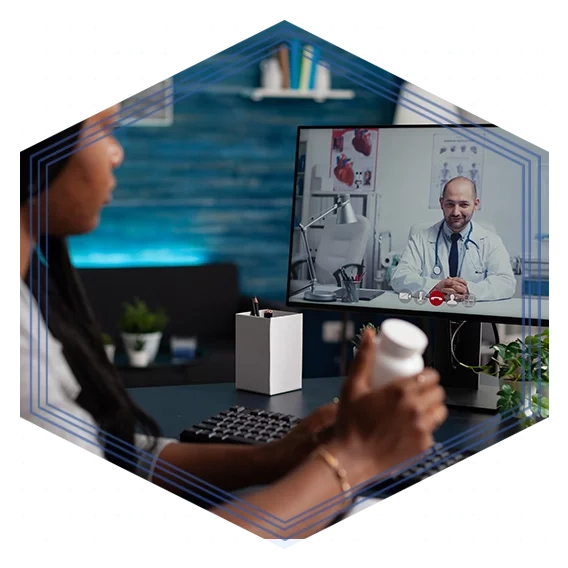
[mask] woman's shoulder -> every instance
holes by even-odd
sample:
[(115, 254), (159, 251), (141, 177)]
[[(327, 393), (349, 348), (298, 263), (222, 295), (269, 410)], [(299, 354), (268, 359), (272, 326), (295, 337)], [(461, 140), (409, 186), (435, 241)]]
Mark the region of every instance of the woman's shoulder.
[(32, 332), (34, 326), (39, 332), (38, 325), (42, 324), (41, 318), (38, 318), (39, 309), (26, 283), (22, 279), (20, 282), (20, 347), (22, 350), (30, 348)]
[(93, 419), (86, 411), (77, 404), (77, 398), (81, 390), (63, 355), (60, 343), (49, 332), (37, 304), (26, 284), (22, 281), (20, 292), (21, 313), (20, 372), (20, 416), (25, 419), (98, 455), (102, 455)]
[(21, 311), (20, 329), (21, 333), (21, 368), (30, 366), (29, 357), (33, 356), (36, 362), (31, 364), (41, 376), (49, 371), (49, 389), (54, 392), (60, 390), (67, 396), (75, 401), (81, 390), (80, 386), (68, 365), (63, 353), (61, 344), (50, 332), (45, 322), (39, 306), (26, 284), (22, 282), (20, 291)]
[(20, 323), (21, 331), (29, 334), (33, 334), (37, 328), (37, 333), (44, 330), (44, 322), (39, 307), (28, 286), (27, 283), (22, 280), (20, 282)]
[(31, 306), (30, 297), (30, 293), (28, 288), (26, 284), (20, 279), (20, 314), (21, 330), (25, 330), (29, 331), (31, 327), (31, 315), (30, 310)]

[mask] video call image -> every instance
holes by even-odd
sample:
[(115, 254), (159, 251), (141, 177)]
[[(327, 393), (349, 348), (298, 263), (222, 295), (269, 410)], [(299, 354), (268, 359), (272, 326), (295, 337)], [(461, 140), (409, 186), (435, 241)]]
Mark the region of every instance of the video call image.
[[(548, 153), (499, 128), (483, 126), (464, 128), (406, 126), (402, 127), (307, 128), (299, 130), (288, 300), (290, 304), (327, 304), (389, 310), (409, 310), (469, 314), (488, 317), (548, 319), (549, 240), (548, 229)], [(538, 155), (541, 167), (526, 168), (506, 157), (513, 143)]]

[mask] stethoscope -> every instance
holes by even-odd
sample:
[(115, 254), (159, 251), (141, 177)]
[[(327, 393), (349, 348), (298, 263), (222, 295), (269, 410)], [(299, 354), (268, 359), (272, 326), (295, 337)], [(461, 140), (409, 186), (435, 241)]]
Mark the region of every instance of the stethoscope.
[[(435, 243), (435, 264), (433, 270), (434, 275), (439, 276), (442, 271), (441, 265), (439, 257), (439, 240), (443, 230), (444, 224), (443, 221), (438, 231)], [(470, 238), (473, 229), (473, 225), (474, 224), (470, 223), (470, 227), (464, 242), (464, 247), (466, 252), (468, 252), (470, 243), (474, 245), (480, 254), (480, 249), (477, 243)], [(465, 257), (465, 253), (461, 259), (458, 271), (458, 275), (461, 274), (463, 263)], [(480, 270), (475, 271), (478, 275), (486, 271)]]

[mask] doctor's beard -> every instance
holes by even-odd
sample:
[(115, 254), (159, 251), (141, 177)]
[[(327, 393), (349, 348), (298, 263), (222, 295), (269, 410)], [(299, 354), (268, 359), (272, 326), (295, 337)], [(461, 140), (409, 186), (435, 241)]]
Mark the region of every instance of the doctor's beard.
[(448, 215), (446, 218), (446, 223), (451, 230), (455, 232), (459, 232), (463, 230), (467, 225), (471, 219), (471, 216), (463, 215), (463, 214), (458, 216)]

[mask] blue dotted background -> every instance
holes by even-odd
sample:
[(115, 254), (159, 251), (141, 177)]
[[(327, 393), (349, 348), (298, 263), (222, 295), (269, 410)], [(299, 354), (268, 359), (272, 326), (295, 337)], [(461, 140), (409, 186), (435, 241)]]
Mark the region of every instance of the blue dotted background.
[[(541, 480), (540, 452), (541, 428), (536, 426), (436, 476), (429, 481), (415, 486), (311, 538), (316, 541), (349, 541), (356, 540), (413, 541), (448, 541), (541, 540)], [(61, 440), (41, 429), (30, 426), (30, 484), (30, 540), (143, 540), (242, 541), (256, 541), (255, 537), (172, 495)]]
[[(45, 129), (54, 132), (93, 113), (93, 101), (100, 109), (210, 56), (213, 69), (215, 57), (210, 55), (256, 34), (274, 46), (291, 37), (318, 45), (324, 54), (329, 41), (346, 49), (344, 60), (345, 73), (356, 81), (358, 57), (373, 62), (471, 110), (471, 101), (476, 101), (476, 113), (518, 134), (539, 145), (540, 139), (540, 30), (415, 30), (323, 28), (300, 31), (297, 24), (270, 22), (271, 26), (245, 28), (144, 30), (30, 30), (30, 73), (29, 130), (30, 144), (47, 136)], [(93, 468), (91, 456), (52, 437), (45, 442), (44, 433), (32, 428), (30, 454), (30, 522), (32, 539), (157, 539), (230, 540), (252, 537), (102, 461)], [(525, 434), (523, 444), (515, 446), (515, 438), (477, 457), (475, 468), (466, 463), (436, 477), (426, 493), (419, 486), (407, 491), (373, 509), (326, 531), (321, 537), (350, 541), (355, 538), (469, 540), (473, 539), (540, 539), (540, 444), (539, 427)], [(514, 458), (510, 465), (521, 460), (535, 467), (524, 467), (525, 490), (513, 496), (503, 487), (502, 511), (470, 510), (464, 487), (456, 482), (459, 470), (477, 476), (478, 490), (468, 498), (478, 500), (484, 491), (487, 506), (496, 503), (495, 481), (507, 478), (484, 458), (497, 451), (502, 464), (507, 447)], [(388, 97), (396, 96), (396, 86), (378, 78), (366, 86)], [(59, 462), (67, 466), (53, 475), (53, 489), (45, 493), (46, 480)], [(434, 501), (432, 488), (440, 479), (445, 488)], [(456, 518), (468, 530), (461, 533), (448, 521)], [(389, 515), (390, 523), (383, 523), (376, 511)], [(486, 516), (497, 512), (501, 515), (490, 524)], [(99, 483), (87, 481), (96, 469)], [(494, 526), (498, 534), (483, 532), (485, 527)], [(77, 469), (79, 463), (90, 465), (86, 472)], [(102, 516), (92, 517), (97, 502)], [(123, 511), (115, 510), (126, 494)], [(103, 486), (113, 494), (104, 500)], [(75, 536), (63, 533), (74, 525)], [(106, 486), (100, 480), (101, 470), (105, 472)], [(507, 527), (518, 526), (516, 532), (503, 527), (507, 518)], [(477, 523), (478, 515), (484, 515), (486, 522)], [(469, 510), (470, 524), (462, 523)], [(459, 486), (461, 498), (453, 505)], [(78, 501), (71, 509), (67, 499)], [(529, 499), (520, 511), (519, 502)], [(448, 493), (447, 486), (457, 487)], [(413, 493), (417, 501), (408, 500)]]

